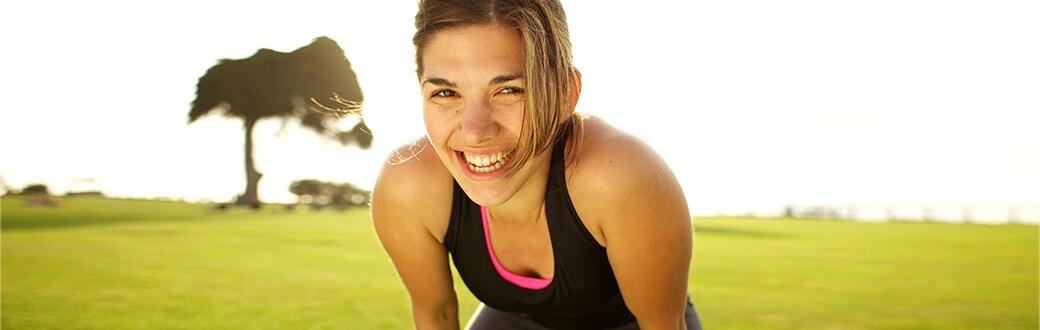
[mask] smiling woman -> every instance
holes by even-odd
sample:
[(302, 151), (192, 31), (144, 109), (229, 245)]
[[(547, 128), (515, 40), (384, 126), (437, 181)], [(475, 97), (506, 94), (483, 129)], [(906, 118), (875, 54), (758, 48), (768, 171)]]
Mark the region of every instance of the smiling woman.
[[(421, 75), (424, 98), (424, 119), (432, 145), (453, 176), (464, 180), (463, 187), (469, 196), (481, 205), (500, 205), (535, 173), (539, 165), (524, 166), (533, 159), (517, 157), (524, 152), (514, 152), (519, 146), (523, 133), (531, 131), (524, 129), (525, 108), (523, 66), (519, 37), (512, 29), (497, 25), (479, 25), (442, 31), (433, 37), (425, 52)], [(544, 157), (535, 163), (545, 163)], [(513, 156), (503, 160), (502, 155)]]
[[(525, 328), (700, 329), (700, 322), (686, 291), (692, 244), (690, 217), (682, 190), (668, 165), (647, 144), (599, 119), (574, 112), (581, 90), (581, 77), (572, 62), (565, 15), (559, 2), (543, 0), (511, 1), (487, 0), (462, 3), (447, 1), (420, 1), (416, 22), (416, 66), (421, 90), (426, 136), (395, 151), (381, 171), (373, 191), (372, 216), (377, 233), (410, 294), (416, 328), (459, 328), (458, 307), (448, 260), (449, 254), (468, 288), (482, 303), (466, 328), (477, 329)], [(397, 162), (399, 155), (412, 156)]]

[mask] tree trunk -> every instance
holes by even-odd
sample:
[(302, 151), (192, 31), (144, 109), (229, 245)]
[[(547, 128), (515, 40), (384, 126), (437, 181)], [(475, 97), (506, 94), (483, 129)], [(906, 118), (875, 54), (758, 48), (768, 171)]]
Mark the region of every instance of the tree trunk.
[(252, 134), (257, 120), (246, 120), (245, 121), (245, 159), (247, 182), (245, 193), (238, 197), (237, 204), (255, 208), (259, 208), (260, 204), (258, 196), (258, 183), (262, 176), (257, 170), (254, 163), (253, 148), (253, 139)]

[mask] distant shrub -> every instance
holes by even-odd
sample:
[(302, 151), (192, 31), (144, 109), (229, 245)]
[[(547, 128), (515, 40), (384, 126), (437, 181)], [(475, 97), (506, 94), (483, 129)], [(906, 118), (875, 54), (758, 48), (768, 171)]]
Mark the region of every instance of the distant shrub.
[(330, 205), (339, 208), (346, 208), (352, 206), (358, 206), (367, 205), (370, 201), (370, 192), (359, 187), (352, 183), (343, 183), (327, 182), (314, 179), (296, 180), (290, 186), (289, 191), (297, 195), (301, 204), (311, 204), (316, 207), (321, 207)]
[(22, 195), (50, 195), (48, 187), (44, 184), (30, 184), (22, 189)]

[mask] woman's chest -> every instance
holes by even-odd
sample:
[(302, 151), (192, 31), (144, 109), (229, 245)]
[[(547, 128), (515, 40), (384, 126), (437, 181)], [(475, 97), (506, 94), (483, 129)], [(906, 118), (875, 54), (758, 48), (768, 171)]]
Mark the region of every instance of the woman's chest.
[(539, 221), (533, 224), (515, 224), (497, 223), (489, 220), (487, 230), (491, 248), (497, 260), (505, 270), (520, 276), (546, 279), (550, 279), (554, 276), (555, 262), (552, 239), (545, 221)]

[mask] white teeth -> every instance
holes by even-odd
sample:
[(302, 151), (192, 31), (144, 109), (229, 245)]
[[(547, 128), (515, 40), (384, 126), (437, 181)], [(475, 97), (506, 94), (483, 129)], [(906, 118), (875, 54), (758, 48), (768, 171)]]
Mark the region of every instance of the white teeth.
[(504, 161), (511, 154), (512, 150), (504, 152), (500, 152), (485, 156), (474, 156), (463, 153), (465, 159), (469, 166), (468, 166), (471, 171), (479, 173), (487, 173), (501, 168)]

